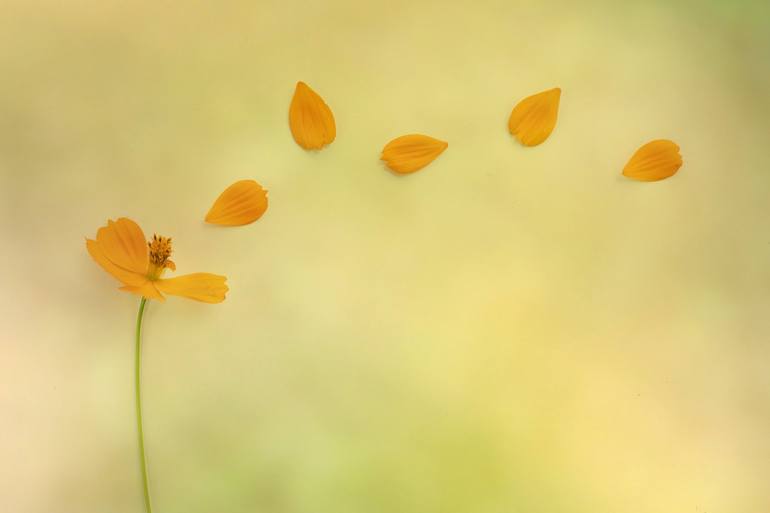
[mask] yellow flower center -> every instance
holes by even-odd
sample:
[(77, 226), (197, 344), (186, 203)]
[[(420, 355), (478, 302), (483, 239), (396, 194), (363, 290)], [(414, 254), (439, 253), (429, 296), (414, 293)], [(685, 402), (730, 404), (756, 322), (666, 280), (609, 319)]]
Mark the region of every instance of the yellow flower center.
[(175, 265), (169, 258), (172, 252), (171, 238), (154, 235), (152, 241), (148, 242), (149, 250), (149, 256), (150, 264), (148, 272), (148, 277), (152, 280), (158, 279), (166, 268), (175, 269)]

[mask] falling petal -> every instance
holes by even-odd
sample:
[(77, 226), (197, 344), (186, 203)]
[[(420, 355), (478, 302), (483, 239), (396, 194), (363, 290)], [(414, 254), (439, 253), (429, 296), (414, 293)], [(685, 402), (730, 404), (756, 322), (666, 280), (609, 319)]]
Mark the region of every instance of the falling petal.
[(631, 179), (642, 181), (658, 181), (674, 175), (682, 165), (683, 161), (677, 144), (669, 140), (654, 140), (640, 147), (634, 154), (624, 168), (622, 174)]
[(336, 127), (334, 117), (330, 109), (321, 97), (306, 84), (300, 81), (296, 86), (295, 92), (290, 107), (289, 117), (290, 127), (293, 137), (298, 144), (305, 149), (320, 149), (334, 141), (336, 136)]
[(239, 226), (249, 224), (260, 218), (267, 209), (268, 205), (267, 191), (254, 180), (241, 180), (231, 185), (221, 193), (205, 217), (205, 221), (212, 224), (227, 226)]
[(388, 167), (396, 173), (405, 174), (414, 172), (428, 165), (435, 159), (448, 147), (448, 143), (425, 135), (413, 134), (399, 137), (386, 144), (382, 151), (381, 160), (385, 161)]
[(551, 134), (557, 121), (561, 92), (561, 88), (555, 88), (528, 97), (520, 101), (514, 108), (509, 119), (509, 131), (514, 136), (525, 146), (536, 146), (545, 141)]

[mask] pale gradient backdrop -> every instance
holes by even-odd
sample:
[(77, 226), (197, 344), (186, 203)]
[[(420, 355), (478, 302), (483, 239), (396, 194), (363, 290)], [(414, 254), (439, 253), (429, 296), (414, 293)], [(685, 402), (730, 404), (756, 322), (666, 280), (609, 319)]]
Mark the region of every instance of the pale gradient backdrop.
[[(149, 307), (145, 337), (146, 433), (155, 506), (158, 513), (762, 513), (770, 511), (770, 173), (770, 11), (765, 2), (676, 2), (388, 1), (131, 2), (4, 0), (0, 3), (0, 318), (0, 511), (11, 513), (125, 513), (141, 511), (132, 383), (133, 331), (138, 299), (117, 290), (118, 284), (91, 261), (83, 244), (107, 218), (130, 216), (147, 231), (174, 237), (178, 271), (226, 273), (231, 290), (225, 303), (212, 306), (176, 298)], [(288, 128), (288, 106), (297, 80), (304, 80), (326, 99), (337, 119), (338, 139), (321, 153), (307, 153), (294, 144)], [(510, 109), (523, 97), (556, 86), (563, 88), (559, 122), (551, 138), (537, 148), (521, 148), (505, 130)], [(203, 216), (221, 189), (249, 177), (269, 189), (270, 209), (256, 224), (231, 230), (203, 225)], [(673, 138), (681, 147), (685, 165), (675, 177), (659, 183), (633, 183), (619, 174), (636, 147), (654, 138)], [(377, 159), (387, 140), (415, 131), (448, 141), (449, 149), (430, 166), (411, 176), (394, 176)]]

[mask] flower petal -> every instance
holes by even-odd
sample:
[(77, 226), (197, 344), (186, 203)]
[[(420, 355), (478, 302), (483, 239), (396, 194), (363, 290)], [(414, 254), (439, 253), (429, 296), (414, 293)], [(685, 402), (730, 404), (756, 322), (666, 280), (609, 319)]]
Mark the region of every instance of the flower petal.
[(125, 291), (139, 295), (149, 299), (154, 299), (164, 303), (165, 299), (160, 293), (154, 285), (154, 282), (149, 280), (143, 285), (138, 287), (130, 286), (125, 286), (120, 288), (120, 290)]
[(125, 285), (136, 287), (142, 287), (148, 280), (146, 276), (142, 274), (136, 273), (121, 267), (112, 262), (106, 255), (101, 244), (94, 240), (86, 239), (87, 250), (96, 263), (100, 265), (103, 269)]
[(381, 160), (385, 161), (388, 167), (396, 173), (405, 174), (414, 172), (428, 165), (448, 147), (448, 143), (425, 135), (417, 134), (411, 134), (396, 138), (386, 144), (382, 151)]
[(182, 296), (195, 300), (208, 303), (219, 303), (224, 301), (226, 293), (229, 289), (225, 283), (227, 278), (223, 276), (206, 273), (195, 273), (168, 279), (160, 279), (154, 282), (158, 290), (167, 294)]
[(146, 275), (149, 261), (147, 241), (140, 227), (132, 220), (125, 218), (120, 218), (116, 221), (108, 220), (108, 226), (97, 229), (97, 240), (105, 256), (118, 266), (135, 273)]
[(682, 165), (683, 161), (677, 144), (669, 140), (654, 140), (639, 148), (634, 154), (624, 168), (621, 174), (632, 179), (642, 181), (658, 181), (674, 175)]
[(227, 226), (237, 226), (249, 224), (260, 218), (267, 209), (268, 205), (267, 191), (254, 180), (241, 180), (231, 185), (221, 193), (207, 214), (205, 219), (208, 223)]
[(334, 117), (330, 109), (323, 99), (305, 83), (300, 81), (296, 86), (295, 92), (290, 107), (289, 116), (290, 128), (294, 139), (300, 146), (306, 149), (320, 149), (334, 141), (336, 134), (336, 127)]
[(540, 144), (548, 138), (554, 129), (557, 119), (561, 92), (561, 88), (555, 88), (528, 97), (520, 101), (514, 108), (509, 119), (509, 131), (514, 136), (525, 146), (535, 146)]

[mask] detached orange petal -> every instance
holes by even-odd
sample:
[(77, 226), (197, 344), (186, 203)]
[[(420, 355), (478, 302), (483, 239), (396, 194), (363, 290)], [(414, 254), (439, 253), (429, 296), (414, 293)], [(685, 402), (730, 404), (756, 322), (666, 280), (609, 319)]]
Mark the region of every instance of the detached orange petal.
[(242, 180), (234, 183), (224, 190), (216, 200), (206, 216), (205, 221), (212, 224), (227, 226), (239, 226), (249, 224), (260, 218), (266, 212), (268, 205), (267, 191), (260, 184), (253, 180)]
[(125, 285), (135, 287), (140, 287), (149, 281), (145, 275), (133, 272), (113, 263), (106, 255), (101, 244), (96, 240), (86, 239), (87, 250), (95, 262), (103, 268), (108, 273)]
[(417, 134), (411, 134), (399, 137), (386, 144), (382, 151), (381, 160), (385, 161), (388, 167), (396, 173), (405, 174), (414, 172), (428, 165), (435, 159), (448, 147), (448, 143), (425, 135)]
[(632, 179), (642, 181), (658, 181), (669, 177), (675, 174), (683, 164), (679, 146), (670, 140), (654, 140), (639, 148), (634, 154), (624, 168), (621, 174)]
[(290, 127), (294, 140), (305, 149), (320, 149), (334, 141), (336, 136), (336, 127), (334, 117), (330, 109), (321, 97), (306, 84), (300, 81), (296, 86), (295, 92), (290, 106), (289, 117)]
[(195, 273), (168, 279), (160, 279), (154, 282), (155, 287), (161, 292), (172, 295), (182, 296), (195, 300), (207, 303), (219, 303), (224, 301), (226, 293), (229, 289), (226, 284), (227, 277), (208, 273)]
[(514, 108), (510, 116), (508, 125), (510, 133), (526, 146), (535, 146), (540, 144), (548, 138), (554, 129), (557, 119), (561, 92), (561, 88), (555, 88), (528, 97), (520, 101)]
[(97, 230), (97, 240), (105, 256), (116, 265), (135, 273), (146, 274), (149, 262), (147, 241), (140, 227), (133, 221), (127, 218), (120, 218), (116, 221), (108, 220), (108, 225)]

